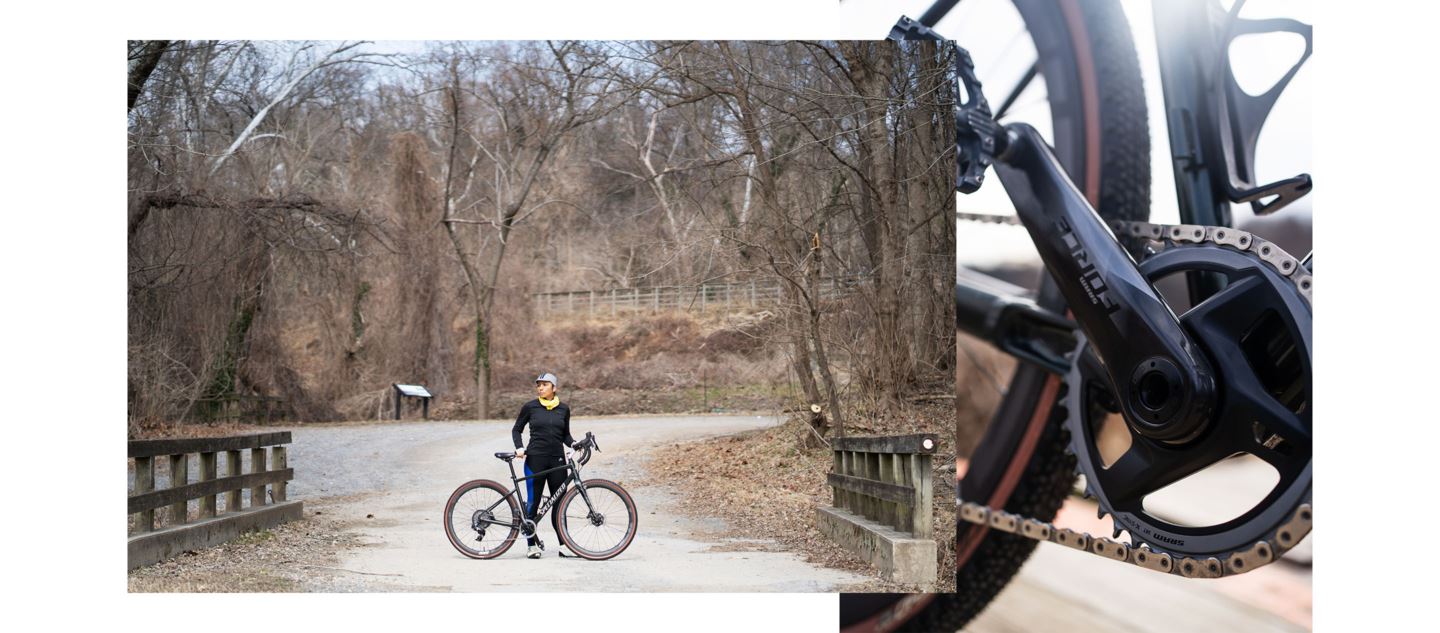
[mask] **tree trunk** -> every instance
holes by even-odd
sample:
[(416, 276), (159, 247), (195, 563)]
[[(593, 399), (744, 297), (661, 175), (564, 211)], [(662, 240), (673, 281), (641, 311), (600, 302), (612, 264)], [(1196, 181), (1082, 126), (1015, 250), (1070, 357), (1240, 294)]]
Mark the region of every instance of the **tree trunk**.
[(128, 74), (128, 93), (127, 112), (132, 109), (142, 91), (144, 85), (156, 67), (171, 41), (167, 40), (152, 40), (145, 42), (135, 51)]
[(794, 353), (792, 367), (804, 393), (807, 404), (818, 404), (823, 400), (814, 376), (810, 346), (806, 336), (807, 325), (801, 314), (806, 301), (799, 289), (787, 283), (793, 307), (787, 310), (791, 342)]
[[(899, 180), (896, 170), (897, 155), (890, 147), (886, 112), (875, 113), (868, 107), (860, 112), (859, 131), (861, 164), (867, 166), (871, 186), (864, 189), (863, 198), (869, 208), (875, 236), (866, 243), (872, 248), (871, 261), (879, 273), (871, 285), (874, 296), (876, 325), (872, 346), (878, 368), (878, 388), (881, 396), (890, 404), (898, 403), (905, 382), (909, 360), (908, 348), (902, 334), (901, 303), (906, 255)], [(871, 103), (887, 103), (892, 99), (889, 90), (895, 50), (876, 42), (859, 42), (847, 47), (851, 63), (850, 78), (863, 99)]]
[(442, 222), (466, 278), (470, 294), (473, 315), (476, 320), (474, 363), (476, 384), (476, 415), (478, 420), (489, 419), (489, 379), (488, 318), (481, 281), (473, 259), (464, 251), (457, 224), (453, 222), (455, 165), (458, 152), (461, 125), (460, 116), (458, 61), (453, 59), (449, 69), (451, 82), (445, 91), (450, 113), (451, 133), (448, 149), (443, 201), (443, 218)]

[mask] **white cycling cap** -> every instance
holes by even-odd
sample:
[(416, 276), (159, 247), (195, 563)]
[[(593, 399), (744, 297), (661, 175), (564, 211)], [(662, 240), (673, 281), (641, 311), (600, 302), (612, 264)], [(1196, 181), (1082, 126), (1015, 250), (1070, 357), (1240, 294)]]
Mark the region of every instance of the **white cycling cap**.
[(535, 379), (537, 383), (542, 381), (549, 382), (558, 389), (559, 384), (558, 379), (553, 373), (545, 372)]

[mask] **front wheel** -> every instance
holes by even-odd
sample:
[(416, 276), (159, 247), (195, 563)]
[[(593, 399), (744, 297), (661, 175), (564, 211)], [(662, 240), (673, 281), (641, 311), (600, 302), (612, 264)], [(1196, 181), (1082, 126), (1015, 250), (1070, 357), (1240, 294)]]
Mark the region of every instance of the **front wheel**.
[(522, 514), (514, 495), (510, 494), (497, 482), (490, 480), (473, 480), (462, 485), (453, 492), (445, 506), (443, 520), (447, 537), (452, 545), (465, 556), (476, 559), (491, 559), (499, 556), (510, 548), (519, 532)]
[(591, 560), (606, 560), (623, 552), (632, 541), (637, 531), (638, 517), (635, 504), (629, 494), (617, 483), (600, 478), (583, 481), (585, 495), (581, 495), (580, 487), (572, 489), (563, 497), (556, 512), (560, 523), (560, 536), (568, 547), (579, 556)]

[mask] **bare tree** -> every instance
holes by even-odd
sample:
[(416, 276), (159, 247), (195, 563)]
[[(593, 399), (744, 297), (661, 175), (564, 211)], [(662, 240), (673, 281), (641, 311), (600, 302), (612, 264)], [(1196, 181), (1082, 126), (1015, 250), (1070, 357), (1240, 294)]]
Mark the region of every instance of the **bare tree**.
[[(551, 43), (523, 48), (521, 59), (503, 62), (490, 81), (478, 82), (467, 89), (459, 75), (460, 58), (451, 58), (445, 95), (450, 133), (445, 178), (444, 225), (468, 283), (476, 322), (475, 357), (477, 380), (477, 416), (484, 420), (490, 414), (490, 342), (496, 283), (515, 227), (541, 208), (565, 202), (556, 198), (531, 203), (530, 198), (553, 155), (577, 129), (603, 116), (615, 103), (603, 78), (597, 80), (593, 73), (604, 68), (604, 56), (577, 42)], [(468, 92), (488, 114), (483, 120), (496, 126), (487, 130), (470, 130), (469, 139), (473, 154), (462, 175), (459, 156), (465, 127), (461, 95)], [(488, 197), (492, 214), (489, 218), (462, 217), (462, 204), (470, 196), (482, 157), (495, 174), (486, 197), (464, 207), (463, 211), (477, 210)], [(459, 226), (467, 224), (488, 227), (473, 254), (466, 251)], [(463, 178), (463, 188), (456, 185)]]
[(948, 150), (954, 133), (944, 51), (925, 44), (805, 42), (591, 42), (433, 43), (418, 55), (378, 57), (363, 43), (198, 42), (170, 42), (158, 56), (132, 43), (131, 84), (142, 88), (129, 113), (132, 412), (149, 417), (184, 416), (206, 398), (246, 393), (280, 394), (317, 419), (367, 409), (394, 379), (423, 380), (449, 395), (476, 395), (475, 415), (491, 415), (492, 379), (510, 382), (532, 369), (517, 331), (533, 320), (532, 291), (625, 289), (729, 281), (779, 282), (783, 297), (763, 331), (778, 374), (783, 363), (799, 388), (795, 404), (821, 405), (836, 434), (863, 427), (874, 402), (902, 403), (906, 391), (950, 368), (947, 277), (954, 268)]
[(300, 57), (311, 49), (311, 45), (303, 46), (292, 55), (291, 63), (284, 73), (288, 78), (275, 92), (267, 104), (252, 116), (249, 122), (228, 147), (214, 158), (209, 173), (213, 175), (220, 170), (229, 158), (245, 144), (275, 106), (286, 100), (302, 82), (318, 71), (327, 67), (356, 61), (375, 55), (356, 51), (357, 47), (368, 42), (342, 42), (307, 63), (300, 62)]

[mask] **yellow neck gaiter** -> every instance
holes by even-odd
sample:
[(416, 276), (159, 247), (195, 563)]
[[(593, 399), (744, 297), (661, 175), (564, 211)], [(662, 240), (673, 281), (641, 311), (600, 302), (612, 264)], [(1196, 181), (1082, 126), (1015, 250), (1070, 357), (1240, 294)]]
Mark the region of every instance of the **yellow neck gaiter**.
[(560, 403), (559, 399), (557, 394), (556, 396), (549, 400), (541, 398), (537, 400), (548, 410), (552, 410)]

